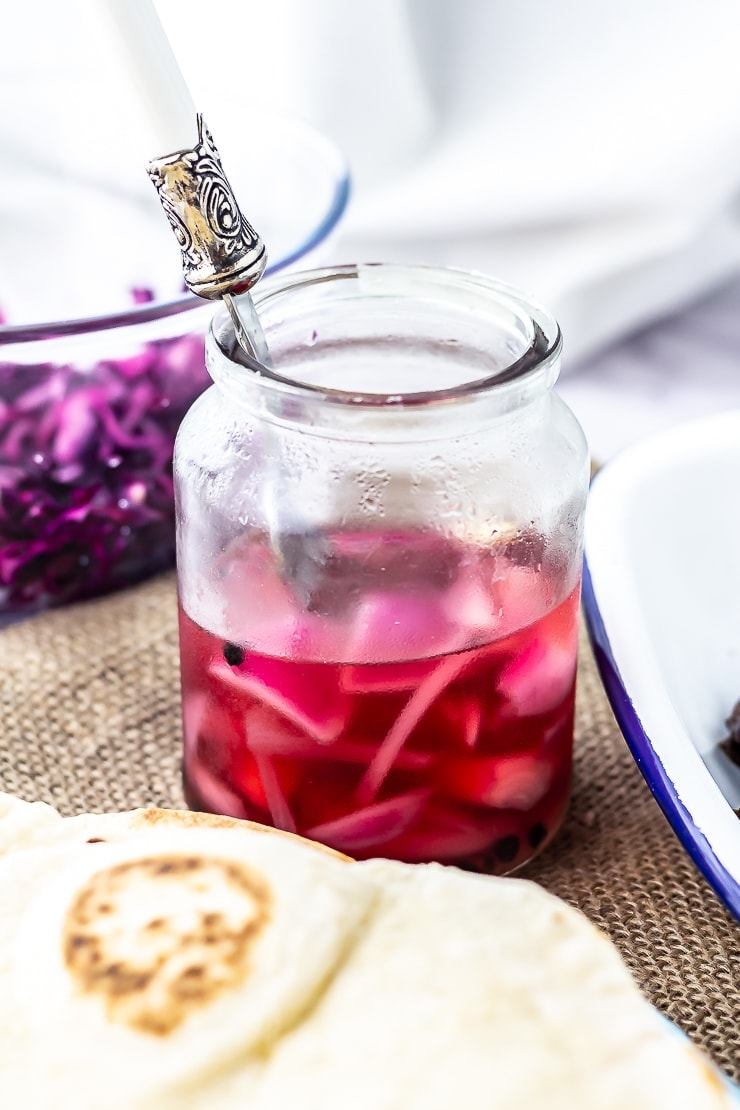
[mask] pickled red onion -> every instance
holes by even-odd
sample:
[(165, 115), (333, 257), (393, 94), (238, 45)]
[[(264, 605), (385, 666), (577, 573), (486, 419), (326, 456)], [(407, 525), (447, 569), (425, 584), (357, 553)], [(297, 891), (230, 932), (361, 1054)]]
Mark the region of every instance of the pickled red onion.
[(402, 834), (418, 817), (432, 792), (430, 788), (421, 788), (356, 810), (342, 817), (311, 827), (305, 834), (308, 838), (317, 840), (350, 854), (369, 848), (376, 848)]
[(209, 675), (240, 694), (246, 695), (270, 707), (320, 743), (329, 743), (338, 737), (346, 725), (351, 707), (351, 700), (325, 672), (317, 673), (314, 663), (302, 665), (265, 657), (258, 659), (254, 654), (244, 668), (231, 667), (224, 661), (218, 660), (209, 666)]
[(356, 794), (358, 802), (367, 805), (373, 801), (411, 733), (428, 709), (450, 684), (469, 664), (469, 656), (449, 656), (442, 660), (411, 696), (379, 747), (358, 786)]

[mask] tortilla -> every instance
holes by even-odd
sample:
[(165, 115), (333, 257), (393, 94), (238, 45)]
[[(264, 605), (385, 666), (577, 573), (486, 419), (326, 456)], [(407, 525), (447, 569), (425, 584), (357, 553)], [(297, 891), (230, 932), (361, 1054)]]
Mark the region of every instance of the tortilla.
[[(352, 1090), (352, 1110), (426, 1110), (470, 1106), (512, 1110), (537, 1107), (552, 1110), (624, 1110), (698, 1108), (729, 1105), (716, 1078), (689, 1042), (676, 1037), (642, 997), (612, 944), (579, 913), (527, 880), (483, 877), (433, 865), (410, 867), (381, 860), (355, 865), (382, 885), (382, 898), (342, 974), (334, 979), (310, 1018), (276, 1046), (262, 1080), (261, 1108), (299, 1106), (304, 1110), (340, 1110)], [(376, 1077), (391, 1077), (390, 1089), (379, 1095)]]
[(59, 819), (0, 799), (0, 831), (7, 849), (0, 863), (0, 1086), (3, 1110), (40, 1110), (69, 1105), (85, 1110), (443, 1110), (466, 1105), (488, 1110), (708, 1110), (732, 1105), (726, 1089), (705, 1059), (646, 1003), (611, 943), (578, 912), (527, 880), (481, 877), (438, 865), (408, 865), (376, 860), (357, 864), (297, 837), (227, 818), (159, 810)]
[(62, 819), (58, 812), (50, 806), (40, 802), (28, 803), (9, 794), (0, 792), (0, 858), (8, 852), (29, 845), (46, 841), (54, 836), (54, 830), (61, 830)]
[(24, 845), (0, 860), (0, 1085), (3, 1107), (136, 1107), (150, 1101), (161, 1106), (170, 1092), (189, 1087), (236, 1060), (262, 1059), (279, 1037), (310, 1008), (346, 952), (378, 893), (373, 881), (360, 878), (347, 863), (299, 841), (246, 828), (185, 823), (151, 826), (115, 816), (64, 822), (56, 843)]

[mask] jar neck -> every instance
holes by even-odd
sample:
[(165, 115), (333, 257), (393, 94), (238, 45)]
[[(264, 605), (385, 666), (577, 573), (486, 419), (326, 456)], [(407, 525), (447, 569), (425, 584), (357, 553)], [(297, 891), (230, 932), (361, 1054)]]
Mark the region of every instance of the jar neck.
[(558, 324), (545, 312), (511, 288), (478, 275), (453, 270), (381, 264), (338, 267), (285, 276), (259, 286), (255, 300), (274, 365), (267, 370), (250, 361), (238, 345), (228, 313), (219, 309), (212, 322), (207, 345), (207, 367), (217, 385), (252, 415), (277, 424), (296, 426), (310, 434), (339, 438), (445, 438), (484, 426), (536, 405), (547, 396), (559, 373), (561, 340)]

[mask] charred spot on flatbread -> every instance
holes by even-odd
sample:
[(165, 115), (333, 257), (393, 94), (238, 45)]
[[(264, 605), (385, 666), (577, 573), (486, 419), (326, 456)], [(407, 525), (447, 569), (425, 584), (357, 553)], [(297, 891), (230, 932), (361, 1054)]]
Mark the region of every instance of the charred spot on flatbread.
[(200, 827), (215, 828), (243, 828), (246, 824), (242, 820), (223, 815), (212, 814), (195, 811), (171, 810), (153, 808), (133, 811), (131, 817), (133, 827), (154, 827), (158, 826), (192, 828)]
[(271, 894), (266, 878), (239, 862), (206, 856), (165, 854), (122, 863), (96, 873), (78, 892), (66, 915), (62, 940), (64, 963), (79, 994), (100, 999), (110, 1019), (142, 1033), (163, 1037), (171, 1033), (192, 1013), (239, 986), (248, 978), (253, 944), (270, 918)]
[(127, 816), (131, 830), (137, 831), (144, 828), (156, 827), (173, 828), (209, 828), (248, 829), (266, 835), (288, 840), (306, 845), (310, 844), (311, 850), (344, 861), (349, 861), (350, 857), (319, 842), (309, 841), (296, 834), (248, 820), (204, 812), (184, 810), (173, 810), (153, 808), (131, 811)]

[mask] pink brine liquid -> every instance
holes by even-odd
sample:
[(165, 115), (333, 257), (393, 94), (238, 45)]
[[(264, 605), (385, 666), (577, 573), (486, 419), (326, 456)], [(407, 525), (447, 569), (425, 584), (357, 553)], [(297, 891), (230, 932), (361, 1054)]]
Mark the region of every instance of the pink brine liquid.
[[(552, 837), (565, 812), (570, 787), (579, 586), (557, 603), (557, 582), (539, 566), (523, 565), (509, 554), (430, 558), (431, 574), (415, 573), (415, 585), (393, 580), (393, 556), (383, 559), (383, 590), (352, 592), (336, 559), (318, 592), (299, 575), (300, 606), (294, 581), (282, 580), (263, 546), (234, 553), (220, 578), (226, 580), (227, 636), (206, 630), (180, 609), (185, 788), (191, 807), (262, 822), (315, 839), (359, 859), (379, 855), (410, 861), (463, 862), (506, 873), (527, 860)], [(373, 560), (360, 561), (366, 577)]]

